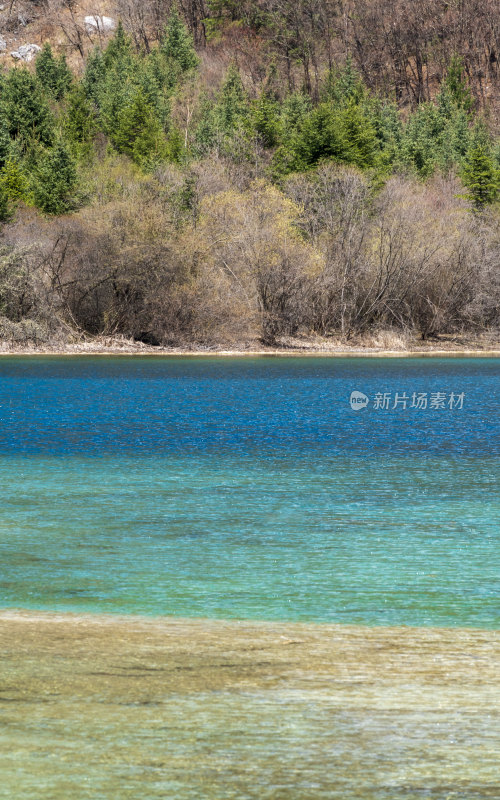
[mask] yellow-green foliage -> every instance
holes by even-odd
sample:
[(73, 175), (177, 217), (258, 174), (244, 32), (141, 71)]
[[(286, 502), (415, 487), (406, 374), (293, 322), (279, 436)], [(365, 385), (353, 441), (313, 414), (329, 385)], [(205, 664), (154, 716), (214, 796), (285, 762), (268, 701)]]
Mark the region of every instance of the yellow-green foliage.
[(4, 167), (0, 173), (0, 180), (9, 198), (14, 202), (21, 201), (29, 205), (33, 202), (33, 196), (25, 173), (17, 161), (13, 159), (8, 159)]

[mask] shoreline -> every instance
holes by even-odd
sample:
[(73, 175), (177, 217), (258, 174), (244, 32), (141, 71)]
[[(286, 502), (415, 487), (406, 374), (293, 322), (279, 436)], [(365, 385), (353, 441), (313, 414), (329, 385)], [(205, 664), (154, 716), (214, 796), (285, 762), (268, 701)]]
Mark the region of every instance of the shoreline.
[(354, 339), (349, 344), (339, 339), (332, 338), (284, 337), (272, 345), (264, 345), (259, 339), (241, 340), (230, 344), (222, 343), (209, 346), (196, 345), (174, 346), (156, 346), (118, 336), (102, 336), (70, 342), (58, 342), (30, 345), (0, 340), (0, 357), (42, 356), (46, 357), (67, 356), (119, 356), (128, 357), (133, 356), (171, 358), (249, 358), (274, 357), (293, 358), (301, 357), (332, 358), (496, 358), (500, 357), (500, 335), (488, 334), (473, 336), (444, 336), (437, 340), (424, 341), (401, 337), (392, 332), (383, 331)]
[(86, 625), (98, 624), (104, 626), (136, 625), (160, 629), (189, 627), (198, 628), (221, 628), (238, 630), (249, 629), (271, 630), (276, 628), (305, 629), (319, 634), (352, 631), (360, 632), (373, 631), (385, 632), (396, 635), (427, 633), (456, 635), (460, 632), (484, 634), (497, 636), (500, 646), (500, 628), (465, 626), (409, 625), (372, 625), (357, 623), (305, 621), (240, 618), (164, 615), (104, 612), (35, 609), (20, 607), (0, 607), (0, 625), (8, 622), (33, 624), (42, 623), (72, 623)]
[(0, 607), (0, 624), (7, 622), (32, 624), (40, 622), (55, 623), (96, 624), (105, 626), (124, 625), (150, 626), (154, 628), (180, 627), (180, 626), (233, 628), (239, 630), (245, 628), (268, 629), (277, 628), (305, 628), (319, 633), (349, 630), (356, 631), (384, 631), (397, 634), (415, 632), (456, 633), (460, 631), (490, 634), (498, 634), (500, 643), (500, 628), (471, 626), (421, 625), (396, 624), (390, 625), (372, 625), (357, 623), (305, 621), (215, 617), (141, 614), (137, 613), (125, 613), (36, 609), (26, 608), (21, 607)]
[(288, 349), (265, 349), (259, 350), (227, 349), (214, 350), (164, 349), (156, 348), (140, 349), (114, 348), (81, 348), (74, 347), (65, 349), (32, 349), (28, 348), (8, 350), (0, 350), (0, 358), (25, 357), (114, 357), (177, 358), (259, 358), (263, 357), (274, 358), (500, 358), (500, 348), (490, 349), (475, 349), (467, 348), (455, 349), (399, 350), (360, 348), (353, 349), (329, 350), (304, 349), (300, 350)]

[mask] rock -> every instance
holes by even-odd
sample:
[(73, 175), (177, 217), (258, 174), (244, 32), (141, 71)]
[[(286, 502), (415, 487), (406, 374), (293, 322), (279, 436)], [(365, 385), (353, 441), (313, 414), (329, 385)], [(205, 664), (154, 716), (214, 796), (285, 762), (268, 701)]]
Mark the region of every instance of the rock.
[(0, 37), (0, 52), (6, 50), (7, 46), (7, 44), (5, 39), (1, 34)]
[(12, 51), (10, 54), (14, 59), (29, 62), (41, 51), (41, 47), (35, 44), (29, 43), (30, 44), (20, 45), (16, 51)]
[(92, 15), (90, 16), (85, 16), (84, 21), (87, 32), (90, 33), (95, 32), (104, 33), (112, 31), (116, 28), (116, 23), (114, 19), (109, 17), (97, 15)]

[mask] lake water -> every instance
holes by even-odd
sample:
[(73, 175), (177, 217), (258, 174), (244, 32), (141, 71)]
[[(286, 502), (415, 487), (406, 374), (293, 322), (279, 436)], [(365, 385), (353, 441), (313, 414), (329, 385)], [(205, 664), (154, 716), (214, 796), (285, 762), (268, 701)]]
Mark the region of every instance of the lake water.
[[(500, 361), (495, 359), (309, 358), (3, 357), (0, 366), (0, 606), (93, 612), (383, 625), (500, 627)], [(366, 407), (354, 412), (348, 400), (355, 389), (369, 397)], [(427, 408), (410, 406), (414, 394), (427, 395)]]

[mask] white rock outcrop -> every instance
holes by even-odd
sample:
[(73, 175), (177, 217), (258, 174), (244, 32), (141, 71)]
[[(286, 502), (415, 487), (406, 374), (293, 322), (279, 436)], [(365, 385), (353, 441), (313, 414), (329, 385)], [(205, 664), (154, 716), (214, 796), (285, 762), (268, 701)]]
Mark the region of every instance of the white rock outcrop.
[(10, 54), (14, 59), (29, 62), (41, 51), (41, 47), (32, 43), (28, 43), (30, 44), (20, 45), (17, 50), (11, 52)]
[(84, 21), (85, 27), (88, 33), (96, 32), (105, 33), (112, 31), (116, 28), (116, 23), (114, 19), (109, 17), (97, 15), (91, 15), (89, 16), (85, 16)]

